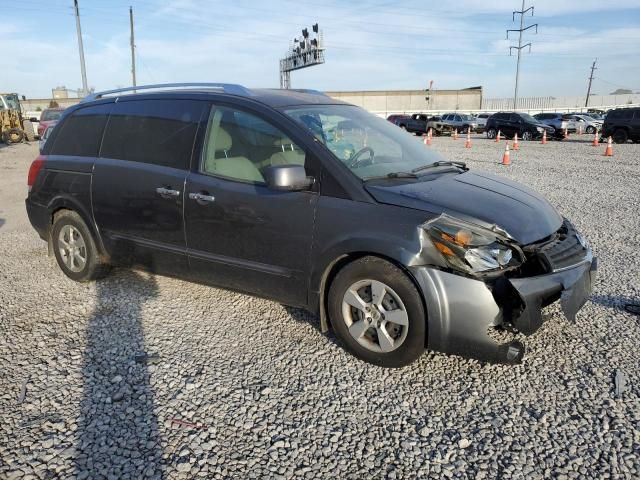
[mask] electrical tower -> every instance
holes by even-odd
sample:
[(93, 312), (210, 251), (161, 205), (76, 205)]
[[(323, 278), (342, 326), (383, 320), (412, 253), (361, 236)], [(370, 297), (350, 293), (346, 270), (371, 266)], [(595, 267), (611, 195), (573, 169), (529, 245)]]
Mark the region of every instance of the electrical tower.
[(591, 91), (592, 81), (594, 77), (593, 75), (595, 70), (597, 69), (596, 66), (597, 58), (596, 58), (593, 63), (591, 69), (591, 73), (589, 78), (588, 89), (585, 101), (585, 107), (588, 107), (589, 98)]
[(538, 23), (524, 27), (524, 17), (526, 13), (530, 11), (532, 17), (534, 14), (534, 6), (525, 9), (525, 0), (522, 0), (521, 11), (513, 11), (512, 16), (512, 21), (515, 21), (515, 16), (516, 14), (520, 15), (520, 29), (508, 29), (506, 35), (507, 41), (509, 38), (509, 32), (518, 32), (518, 46), (510, 46), (509, 51), (510, 57), (513, 49), (517, 49), (517, 62), (515, 84), (514, 99), (513, 106), (514, 112), (517, 108), (518, 86), (521, 54), (521, 50), (524, 48), (529, 47), (529, 53), (531, 50), (531, 43), (522, 44), (522, 40), (523, 32), (531, 28), (535, 28), (535, 32), (537, 33), (538, 27)]
[(302, 29), (302, 38), (294, 38), (285, 57), (280, 60), (280, 88), (287, 89), (291, 88), (290, 72), (296, 70), (324, 63), (324, 50), (322, 33), (317, 23), (312, 26), (313, 39), (311, 37), (307, 28)]

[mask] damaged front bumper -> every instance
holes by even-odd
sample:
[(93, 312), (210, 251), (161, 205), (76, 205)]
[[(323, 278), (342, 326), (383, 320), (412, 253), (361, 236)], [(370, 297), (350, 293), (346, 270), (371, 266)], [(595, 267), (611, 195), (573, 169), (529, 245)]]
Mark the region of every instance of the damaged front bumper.
[(536, 331), (543, 323), (542, 308), (559, 299), (563, 311), (568, 319), (574, 320), (576, 314), (590, 296), (597, 268), (597, 261), (590, 253), (580, 264), (563, 270), (533, 277), (504, 279), (501, 287), (497, 289), (482, 281), (449, 273), (430, 267), (412, 267), (412, 271), (422, 290), (427, 308), (428, 332), (427, 347), (430, 349), (498, 363), (519, 363), (524, 354), (524, 345), (517, 341), (500, 342), (494, 338), (497, 327), (512, 329), (527, 335)]

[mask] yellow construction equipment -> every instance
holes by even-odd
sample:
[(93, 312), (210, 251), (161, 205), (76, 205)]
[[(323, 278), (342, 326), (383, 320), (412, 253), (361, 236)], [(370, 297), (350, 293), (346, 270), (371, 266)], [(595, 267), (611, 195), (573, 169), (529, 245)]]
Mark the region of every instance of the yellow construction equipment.
[(19, 99), (18, 94), (14, 93), (0, 93), (0, 140), (7, 144), (14, 143), (18, 143), (24, 140), (33, 141), (35, 138), (35, 133), (32, 122), (37, 120), (35, 118), (31, 119), (25, 119), (22, 110)]

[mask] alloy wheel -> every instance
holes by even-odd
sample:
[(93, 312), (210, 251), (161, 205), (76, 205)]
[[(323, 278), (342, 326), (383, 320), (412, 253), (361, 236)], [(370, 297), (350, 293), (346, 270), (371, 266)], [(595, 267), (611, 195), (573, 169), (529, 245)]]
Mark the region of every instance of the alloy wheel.
[(404, 304), (398, 294), (390, 287), (381, 281), (366, 279), (354, 283), (348, 288), (343, 297), (342, 308), (342, 316), (350, 334), (359, 344), (370, 351), (388, 353), (400, 347), (406, 339), (409, 325), (408, 313)]
[(87, 261), (87, 250), (85, 241), (78, 229), (71, 225), (67, 224), (62, 227), (58, 236), (58, 245), (61, 258), (65, 266), (72, 272), (80, 272), (85, 268)]

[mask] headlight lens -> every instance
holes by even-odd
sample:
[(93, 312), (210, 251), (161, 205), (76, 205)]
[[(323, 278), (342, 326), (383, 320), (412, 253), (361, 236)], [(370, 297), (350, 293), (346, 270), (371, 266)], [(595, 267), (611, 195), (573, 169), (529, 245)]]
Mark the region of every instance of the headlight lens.
[(470, 274), (508, 269), (519, 266), (522, 262), (520, 252), (509, 245), (507, 236), (460, 220), (445, 214), (427, 223), (423, 227), (427, 232), (436, 249), (440, 252), (446, 261), (453, 269)]
[(545, 130), (541, 127), (536, 127), (538, 132), (541, 133)]

